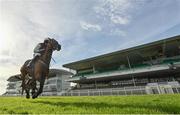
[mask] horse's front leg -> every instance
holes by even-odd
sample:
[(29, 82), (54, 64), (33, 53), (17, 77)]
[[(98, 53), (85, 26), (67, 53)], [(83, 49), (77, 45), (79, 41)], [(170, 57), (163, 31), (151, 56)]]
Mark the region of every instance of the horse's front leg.
[(38, 97), (43, 91), (43, 87), (44, 85), (45, 79), (43, 79), (43, 76), (40, 81), (40, 86), (39, 90), (35, 93), (34, 94), (32, 97), (33, 99)]
[(25, 89), (26, 93), (26, 98), (29, 99), (30, 97), (29, 93), (30, 89)]
[(33, 80), (32, 85), (32, 93), (31, 91), (32, 97), (34, 95), (36, 90), (37, 90), (36, 84), (36, 80)]

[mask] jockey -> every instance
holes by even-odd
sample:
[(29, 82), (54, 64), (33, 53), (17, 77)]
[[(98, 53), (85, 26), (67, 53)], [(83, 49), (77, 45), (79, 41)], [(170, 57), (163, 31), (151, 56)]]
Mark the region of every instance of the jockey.
[(34, 64), (34, 61), (44, 53), (46, 44), (47, 43), (49, 38), (46, 38), (43, 43), (41, 43), (37, 44), (37, 45), (34, 49), (33, 59), (28, 63), (27, 67), (29, 68), (30, 67), (33, 62)]

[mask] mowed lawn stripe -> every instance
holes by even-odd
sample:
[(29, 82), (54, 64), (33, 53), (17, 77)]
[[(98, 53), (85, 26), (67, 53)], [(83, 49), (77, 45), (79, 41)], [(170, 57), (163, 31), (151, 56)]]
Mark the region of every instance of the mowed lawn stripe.
[(73, 97), (64, 97), (59, 96), (53, 97), (41, 97), (37, 99), (25, 99), (25, 97), (0, 97), (0, 112), (1, 114), (5, 113), (14, 114), (18, 113), (25, 114), (42, 113), (40, 114), (57, 113), (62, 113), (67, 114), (65, 113), (88, 114), (94, 114), (98, 113), (105, 114), (117, 114), (121, 113), (123, 114), (127, 113), (128, 114), (143, 113), (147, 114), (150, 113), (154, 113), (173, 114), (177, 113), (180, 114), (180, 95), (178, 94), (173, 94), (171, 95), (154, 95), (132, 96), (93, 96), (87, 97), (89, 96)]

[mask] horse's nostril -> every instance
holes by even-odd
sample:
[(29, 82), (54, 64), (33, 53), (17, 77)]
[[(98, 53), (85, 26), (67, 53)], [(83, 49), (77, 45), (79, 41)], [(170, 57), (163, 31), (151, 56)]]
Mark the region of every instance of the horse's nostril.
[(59, 45), (59, 46), (61, 50), (61, 45)]
[(58, 45), (58, 52), (61, 48), (61, 45)]

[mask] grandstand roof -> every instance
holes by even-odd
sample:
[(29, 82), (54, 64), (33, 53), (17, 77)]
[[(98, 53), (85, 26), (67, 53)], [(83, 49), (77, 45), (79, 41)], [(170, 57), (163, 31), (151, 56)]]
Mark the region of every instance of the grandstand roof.
[(8, 78), (7, 81), (15, 81), (13, 82), (17, 81), (20, 81), (21, 80), (20, 75), (21, 74), (17, 74), (15, 75), (14, 75)]
[(143, 60), (141, 59), (152, 55), (157, 53), (165, 47), (165, 50), (168, 52), (172, 52), (175, 48), (179, 47), (180, 37), (180, 35), (176, 36), (160, 40), (159, 41), (155, 41), (150, 43), (141, 45), (126, 49), (121, 50), (106, 54), (90, 58), (74, 62), (62, 65), (64, 67), (76, 70), (81, 70), (89, 68), (91, 68), (94, 66), (102, 66), (106, 64), (115, 64), (125, 62), (127, 63), (127, 56), (130, 58), (131, 62), (136, 62), (134, 61)]

